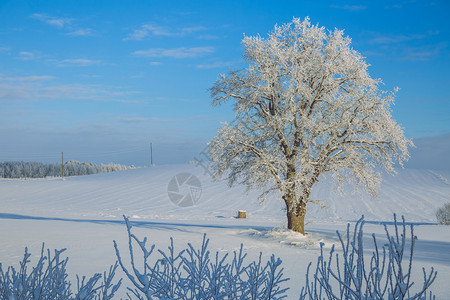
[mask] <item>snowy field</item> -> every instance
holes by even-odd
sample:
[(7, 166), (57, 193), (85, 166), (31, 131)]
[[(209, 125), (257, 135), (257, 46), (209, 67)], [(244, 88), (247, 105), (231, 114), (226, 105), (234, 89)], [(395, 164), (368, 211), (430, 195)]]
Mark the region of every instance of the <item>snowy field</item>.
[[(229, 188), (225, 182), (212, 182), (201, 167), (190, 165), (171, 165), (109, 173), (60, 179), (0, 180), (0, 262), (5, 266), (17, 266), (27, 245), (34, 258), (38, 256), (43, 242), (47, 248), (56, 249), (67, 248), (69, 274), (91, 275), (96, 272), (102, 272), (116, 261), (112, 240), (117, 240), (121, 251), (125, 254), (127, 247), (127, 237), (122, 215), (127, 215), (133, 223), (135, 233), (140, 237), (146, 236), (160, 248), (166, 248), (169, 243), (169, 237), (173, 237), (177, 249), (183, 249), (188, 242), (199, 245), (205, 232), (210, 239), (211, 250), (223, 253), (239, 249), (241, 242), (249, 254), (249, 259), (256, 259), (260, 252), (267, 258), (273, 253), (282, 259), (286, 277), (290, 277), (288, 299), (297, 299), (300, 288), (304, 285), (306, 268), (310, 261), (315, 262), (320, 250), (319, 243), (323, 241), (328, 248), (337, 241), (336, 230), (344, 231), (348, 222), (352, 224), (364, 214), (367, 222), (364, 231), (368, 242), (373, 231), (381, 241), (384, 236), (383, 222), (392, 222), (394, 211), (399, 216), (404, 215), (407, 222), (415, 223), (415, 233), (418, 237), (414, 263), (414, 279), (419, 286), (422, 282), (422, 266), (428, 270), (433, 266), (438, 270), (438, 277), (431, 289), (439, 299), (449, 299), (450, 289), (450, 227), (438, 225), (435, 216), (436, 210), (450, 200), (450, 172), (434, 172), (426, 170), (403, 169), (394, 177), (386, 175), (377, 198), (372, 198), (365, 194), (352, 194), (348, 186), (343, 195), (336, 193), (331, 182), (324, 180), (313, 190), (312, 199), (321, 201), (327, 208), (323, 209), (314, 204), (309, 203), (306, 229), (309, 233), (306, 237), (285, 231), (285, 213), (282, 209), (284, 204), (274, 198), (262, 205), (257, 200), (258, 192), (246, 194), (244, 187)], [(194, 207), (178, 207), (168, 199), (168, 185), (172, 177), (180, 173), (191, 173), (198, 177), (202, 185), (201, 196)], [(248, 219), (235, 219), (238, 210), (246, 210)], [(125, 275), (119, 269), (116, 277)], [(122, 297), (126, 289), (122, 286)]]

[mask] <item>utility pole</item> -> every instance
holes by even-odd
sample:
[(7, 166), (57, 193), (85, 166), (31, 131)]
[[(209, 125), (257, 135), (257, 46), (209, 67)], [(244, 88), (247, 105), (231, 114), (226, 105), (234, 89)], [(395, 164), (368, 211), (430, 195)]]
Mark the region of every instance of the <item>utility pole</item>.
[(61, 175), (63, 181), (64, 179), (64, 166), (63, 151), (62, 154), (62, 160)]
[(150, 143), (151, 158), (151, 162), (150, 167), (154, 166), (153, 165), (153, 158), (152, 147), (152, 143)]

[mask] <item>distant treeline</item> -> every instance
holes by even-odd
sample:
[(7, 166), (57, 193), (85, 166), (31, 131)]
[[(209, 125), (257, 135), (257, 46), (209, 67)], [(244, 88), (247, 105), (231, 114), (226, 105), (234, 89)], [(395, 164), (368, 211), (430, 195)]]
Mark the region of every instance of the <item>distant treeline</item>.
[[(56, 177), (60, 177), (62, 169), (61, 167), (61, 163), (50, 163), (15, 161), (9, 162), (0, 162), (0, 178), (35, 178)], [(136, 168), (133, 166), (126, 166), (112, 163), (106, 164), (81, 163), (77, 161), (68, 161), (64, 163), (64, 176), (73, 176), (86, 175), (109, 172), (126, 170)]]

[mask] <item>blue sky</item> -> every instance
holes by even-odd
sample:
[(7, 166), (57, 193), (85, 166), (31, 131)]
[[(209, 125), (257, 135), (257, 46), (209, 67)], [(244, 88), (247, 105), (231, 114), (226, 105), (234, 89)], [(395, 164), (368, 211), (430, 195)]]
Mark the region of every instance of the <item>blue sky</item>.
[(241, 39), (245, 35), (266, 35), (275, 25), (290, 22), (293, 17), (310, 17), (311, 21), (329, 29), (339, 28), (352, 38), (354, 48), (363, 54), (370, 65), (370, 76), (383, 79), (385, 90), (400, 87), (393, 110), (394, 117), (404, 127), (407, 136), (414, 139), (435, 136), (450, 137), (450, 44), (450, 1), (187, 1), (13, 1), (1, 0), (0, 8), (0, 161), (17, 160), (58, 161), (62, 150), (69, 160), (149, 165), (149, 143), (153, 143), (155, 162), (159, 164), (189, 162), (198, 156), (207, 141), (214, 136), (220, 123), (233, 119), (232, 106), (212, 107), (208, 91), (220, 73), (243, 67)]

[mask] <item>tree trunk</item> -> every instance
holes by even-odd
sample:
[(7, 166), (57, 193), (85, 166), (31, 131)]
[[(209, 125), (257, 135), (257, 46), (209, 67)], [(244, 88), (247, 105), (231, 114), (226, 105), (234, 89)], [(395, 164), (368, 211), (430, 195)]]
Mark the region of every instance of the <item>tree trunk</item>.
[[(288, 229), (298, 232), (305, 235), (305, 231), (304, 218), (306, 214), (306, 204), (309, 197), (310, 191), (309, 189), (301, 191), (302, 194), (299, 200), (296, 196), (296, 186), (294, 178), (295, 178), (296, 170), (295, 163), (288, 164), (288, 168), (286, 176), (289, 183), (290, 181), (290, 186), (283, 196), (286, 205), (287, 213), (288, 225)], [(286, 149), (285, 154), (289, 160), (289, 154)]]
[(288, 225), (288, 229), (298, 232), (305, 235), (305, 229), (304, 220), (306, 213), (306, 205), (307, 201), (302, 200), (298, 203), (296, 203), (297, 199), (295, 197), (295, 192), (289, 191), (283, 198), (285, 202), (286, 206)]
[(301, 204), (302, 208), (298, 209), (287, 210), (288, 228), (289, 229), (302, 234), (305, 235), (305, 225), (304, 220), (306, 213), (306, 204)]

